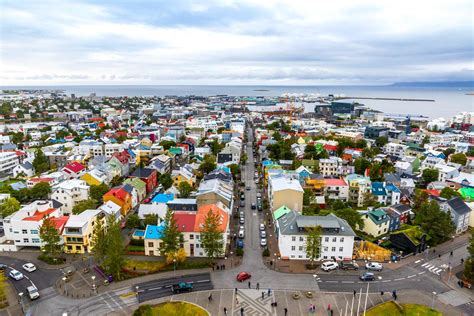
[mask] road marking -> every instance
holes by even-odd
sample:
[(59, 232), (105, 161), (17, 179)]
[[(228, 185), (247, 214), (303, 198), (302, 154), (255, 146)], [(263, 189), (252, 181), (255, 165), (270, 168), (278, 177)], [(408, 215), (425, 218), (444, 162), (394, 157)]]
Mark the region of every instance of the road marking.
[(392, 280), (383, 280), (382, 283), (392, 282)]
[(428, 269), (430, 272), (433, 272), (433, 270), (437, 269), (436, 266), (434, 266)]
[(340, 281), (325, 281), (328, 283), (337, 283)]
[(416, 260), (415, 263), (416, 264), (422, 261), (424, 259), (419, 259), (421, 260)]
[(341, 281), (341, 283), (356, 283), (353, 281)]
[(407, 277), (408, 279), (411, 278), (416, 277), (416, 274), (412, 275), (411, 275)]
[(210, 282), (210, 280), (200, 280), (198, 281), (195, 282), (198, 283)]
[(146, 290), (149, 290), (150, 291), (162, 289), (162, 287), (157, 287), (155, 288), (150, 288)]
[(393, 280), (395, 281), (400, 281), (405, 279), (405, 276), (404, 278), (399, 278)]
[(440, 275), (440, 273), (443, 269), (438, 268), (438, 269), (433, 270), (432, 272), (438, 275)]
[(419, 272), (418, 275), (420, 275), (426, 273), (426, 271), (421, 271), (423, 272)]

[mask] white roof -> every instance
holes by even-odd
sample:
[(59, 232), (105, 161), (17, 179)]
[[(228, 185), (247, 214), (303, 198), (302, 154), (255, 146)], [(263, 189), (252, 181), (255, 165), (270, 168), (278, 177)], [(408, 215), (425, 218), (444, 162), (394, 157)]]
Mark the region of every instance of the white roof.
[(273, 178), (272, 176), (271, 180), (271, 184), (272, 190), (273, 192), (285, 190), (293, 190), (303, 192), (303, 189), (299, 181), (293, 179), (289, 179), (285, 177), (279, 177)]
[(167, 205), (164, 203), (159, 203), (157, 204), (140, 204), (138, 212), (138, 216), (142, 219), (144, 219), (146, 215), (154, 214), (158, 215), (158, 217), (163, 219), (165, 217), (167, 210)]
[(83, 180), (73, 179), (72, 180), (68, 180), (61, 182), (54, 187), (58, 189), (71, 190), (75, 188), (84, 188), (88, 187), (87, 183)]
[(68, 220), (65, 226), (66, 228), (70, 227), (72, 228), (79, 227), (83, 227), (94, 217), (102, 211), (98, 210), (94, 210), (90, 209), (76, 215), (70, 215)]

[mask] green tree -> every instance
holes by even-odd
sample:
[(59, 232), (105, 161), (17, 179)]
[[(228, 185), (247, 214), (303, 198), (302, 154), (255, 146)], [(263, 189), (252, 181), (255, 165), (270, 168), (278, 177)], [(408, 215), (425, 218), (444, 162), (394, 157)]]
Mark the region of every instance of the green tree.
[[(91, 250), (95, 260), (98, 264), (102, 264), (102, 262), (106, 256), (106, 252), (108, 245), (106, 237), (106, 227), (103, 222), (103, 220), (97, 220), (97, 221), (93, 229), (93, 233), (91, 241), (92, 249)], [(111, 219), (108, 220), (111, 221)]]
[(303, 206), (303, 209), (302, 214), (306, 216), (314, 216), (319, 214), (321, 210), (320, 209), (319, 205), (315, 204), (312, 204), (308, 206)]
[(454, 231), (455, 229), (451, 219), (450, 215), (446, 212), (441, 211), (439, 206), (436, 201), (427, 201), (422, 203), (420, 207), (416, 213), (415, 223), (421, 227), (429, 236), (431, 236), (430, 242), (432, 245), (436, 245), (449, 239)]
[(240, 173), (240, 166), (236, 164), (231, 164), (228, 166), (231, 171), (231, 172), (233, 176), (233, 177), (235, 181)]
[(355, 142), (355, 148), (362, 149), (366, 148), (367, 146), (367, 141), (364, 139), (360, 139)]
[(105, 270), (112, 275), (115, 280), (122, 280), (122, 268), (125, 263), (125, 247), (119, 223), (117, 221), (109, 222), (106, 233), (107, 246), (103, 263)]
[(99, 202), (100, 203), (102, 203), (103, 195), (108, 192), (110, 188), (109, 188), (107, 184), (103, 183), (102, 184), (96, 185), (91, 185), (90, 188), (90, 198), (95, 200)]
[(354, 163), (355, 173), (362, 175), (364, 175), (366, 169), (370, 167), (371, 164), (370, 161), (362, 157), (360, 157), (356, 159), (355, 158)]
[(471, 235), (471, 236), (467, 250), (468, 250), (469, 256), (465, 262), (464, 267), (463, 277), (465, 281), (472, 283), (474, 283), (474, 238), (472, 234)]
[(278, 142), (282, 140), (282, 138), (281, 134), (277, 131), (275, 131), (272, 135), (272, 139)]
[(89, 209), (95, 209), (97, 206), (98, 205), (97, 200), (93, 199), (86, 199), (88, 200), (79, 201), (74, 207), (73, 206), (72, 213), (76, 215), (81, 213)]
[(183, 181), (179, 183), (178, 188), (179, 193), (181, 198), (188, 198), (193, 189), (193, 188), (188, 182), (184, 181)]
[(214, 138), (211, 144), (210, 145), (212, 154), (215, 156), (226, 146), (222, 144), (221, 144), (217, 138)]
[(11, 139), (12, 143), (17, 144), (18, 146), (18, 144), (23, 142), (24, 138), (24, 134), (21, 132), (15, 132), (14, 134), (13, 132)]
[(457, 154), (452, 154), (450, 157), (450, 161), (454, 163), (461, 164), (459, 165), (465, 166), (467, 162), (467, 156), (463, 153), (455, 153)]
[(449, 187), (446, 187), (442, 189), (440, 193), (440, 197), (447, 199), (450, 199), (454, 197), (460, 197), (461, 195), (460, 193), (454, 190)]
[(417, 189), (416, 189), (413, 200), (413, 210), (416, 212), (421, 206), (424, 202), (428, 200), (429, 196), (427, 192), (423, 190)]
[(335, 215), (340, 218), (346, 220), (351, 227), (355, 230), (362, 230), (364, 227), (364, 221), (360, 213), (355, 210), (351, 208), (344, 208), (334, 212)]
[(162, 140), (159, 144), (161, 147), (162, 145), (164, 150), (168, 150), (172, 147), (176, 145), (176, 142), (168, 140)]
[(173, 184), (173, 179), (172, 179), (170, 174), (168, 173), (163, 173), (162, 175), (161, 173), (158, 179), (159, 184), (161, 184), (162, 185), (164, 190), (168, 190)]
[(4, 218), (16, 212), (20, 209), (20, 202), (16, 199), (13, 197), (11, 197), (1, 204), (0, 205), (0, 215), (3, 219)]
[(246, 153), (243, 153), (241, 157), (241, 164), (244, 165), (245, 165), (246, 161), (247, 163), (248, 157)]
[(49, 170), (49, 161), (47, 157), (44, 154), (42, 150), (38, 148), (35, 153), (35, 157), (32, 164), (37, 174), (38, 173), (42, 173)]
[(450, 147), (448, 148), (446, 148), (443, 152), (443, 153), (445, 156), (446, 161), (450, 155), (455, 153), (455, 149)]
[(113, 177), (110, 183), (111, 188), (112, 187), (115, 187), (121, 185), (123, 182), (123, 178), (121, 176), (117, 175)]
[(42, 199), (47, 199), (52, 190), (50, 184), (46, 182), (41, 182), (36, 184), (30, 189), (30, 190), (29, 194), (30, 198), (37, 200)]
[(421, 147), (423, 147), (430, 142), (430, 137), (428, 135), (424, 135), (426, 136), (422, 139), (421, 143)]
[(220, 227), (221, 221), (220, 215), (218, 213), (214, 213), (211, 208), (206, 216), (203, 224), (200, 228), (200, 232), (201, 244), (208, 258), (212, 262), (214, 262), (216, 258), (222, 255), (223, 251), (224, 244), (223, 237), (223, 232)]
[(384, 177), (384, 176), (381, 163), (376, 162), (370, 166), (369, 175), (371, 181), (383, 181)]
[(61, 250), (60, 241), (61, 241), (61, 237), (59, 233), (54, 224), (48, 216), (43, 221), (43, 222), (40, 228), (39, 235), (42, 242), (42, 251), (49, 256), (53, 257), (57, 257)]
[(388, 137), (384, 136), (381, 136), (376, 139), (375, 143), (378, 147), (382, 147), (386, 145), (388, 142)]
[(303, 200), (303, 205), (305, 206), (309, 206), (314, 198), (315, 194), (314, 193), (311, 189), (306, 188), (304, 189)]
[(216, 163), (215, 156), (211, 155), (205, 155), (203, 160), (199, 167), (199, 169), (203, 174), (207, 174), (214, 170), (217, 167)]
[(314, 264), (314, 261), (320, 256), (321, 238), (322, 230), (321, 226), (317, 226), (315, 227), (311, 227), (307, 229), (306, 244), (306, 253), (307, 257), (311, 262), (311, 264)]
[(126, 227), (129, 229), (133, 229), (138, 228), (138, 229), (143, 227), (141, 221), (141, 220), (137, 214), (132, 214), (127, 218), (126, 223)]
[(422, 175), (423, 180), (425, 184), (429, 184), (430, 183), (438, 180), (439, 173), (438, 169), (431, 168), (427, 168), (423, 170)]
[(158, 215), (156, 214), (147, 214), (144, 216), (143, 225), (145, 228), (148, 225), (157, 225), (158, 223)]
[(161, 255), (163, 256), (169, 253), (175, 253), (178, 251), (180, 242), (183, 238), (183, 234), (179, 231), (177, 223), (172, 210), (168, 209), (165, 216), (163, 233), (161, 238), (163, 245), (160, 249)]

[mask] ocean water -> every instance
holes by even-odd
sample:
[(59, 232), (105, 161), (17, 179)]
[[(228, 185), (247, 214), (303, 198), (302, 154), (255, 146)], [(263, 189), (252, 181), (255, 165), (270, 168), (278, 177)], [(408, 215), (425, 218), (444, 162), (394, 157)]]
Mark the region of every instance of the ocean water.
[[(99, 96), (132, 96), (199, 95), (203, 96), (220, 95), (243, 96), (278, 96), (284, 93), (308, 93), (319, 94), (323, 96), (330, 94), (336, 94), (355, 97), (375, 97), (417, 99), (433, 99), (435, 102), (411, 101), (359, 100), (356, 101), (372, 108), (386, 113), (423, 115), (433, 118), (443, 117), (449, 118), (461, 112), (474, 111), (474, 96), (466, 93), (472, 93), (474, 89), (467, 87), (428, 87), (376, 86), (240, 86), (227, 86), (207, 85), (203, 86), (193, 85), (97, 85), (93, 86), (79, 85), (77, 86), (45, 86), (21, 87), (25, 89), (57, 89), (64, 90), (66, 94), (74, 94), (78, 96), (87, 96), (94, 92)], [(19, 89), (19, 87), (2, 87), (6, 88)], [(307, 110), (311, 111), (313, 107), (309, 106)]]

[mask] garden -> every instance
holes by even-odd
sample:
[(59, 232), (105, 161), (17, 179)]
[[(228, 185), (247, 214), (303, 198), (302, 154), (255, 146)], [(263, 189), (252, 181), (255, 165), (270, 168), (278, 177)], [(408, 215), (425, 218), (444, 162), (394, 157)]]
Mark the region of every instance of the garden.
[(133, 316), (156, 316), (160, 315), (175, 316), (206, 316), (210, 314), (200, 307), (196, 305), (190, 303), (182, 302), (166, 302), (154, 306), (148, 305), (143, 305), (138, 308), (133, 314)]
[(378, 305), (370, 309), (366, 312), (366, 316), (377, 316), (381, 315), (388, 316), (442, 316), (441, 313), (429, 307), (424, 305), (414, 304), (398, 304), (392, 301), (390, 301), (385, 303)]

